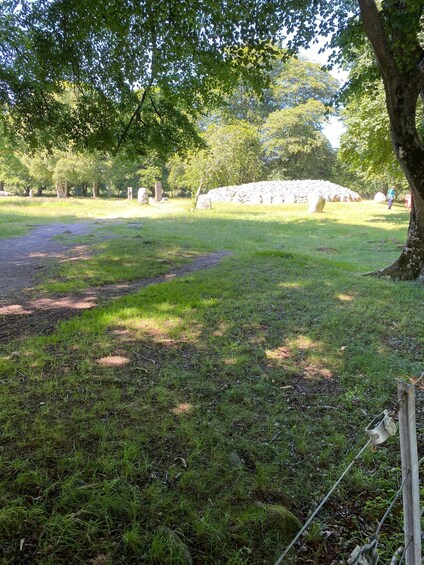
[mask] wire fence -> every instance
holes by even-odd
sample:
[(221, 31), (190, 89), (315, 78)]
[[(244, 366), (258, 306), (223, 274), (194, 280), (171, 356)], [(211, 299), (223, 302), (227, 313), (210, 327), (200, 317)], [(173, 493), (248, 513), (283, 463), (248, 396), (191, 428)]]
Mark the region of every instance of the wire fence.
[[(369, 439), (345, 468), (297, 534), (285, 549), (275, 563), (277, 565), (284, 563), (286, 558), (344, 478), (369, 446), (377, 446), (396, 433), (396, 425), (393, 418), (399, 414), (399, 423), (401, 440), (402, 480), (400, 485), (379, 522), (375, 531), (366, 544), (355, 547), (347, 561), (348, 565), (375, 565), (379, 562), (378, 549), (378, 544), (382, 527), (392, 512), (397, 501), (403, 494), (404, 520), (404, 545), (398, 548), (392, 558), (390, 565), (419, 565), (424, 564), (421, 554), (421, 531), (420, 520), (424, 513), (424, 505), (420, 510), (419, 499), (419, 468), (424, 462), (424, 456), (418, 461), (415, 422), (415, 390), (424, 378), (424, 373), (411, 385), (404, 383), (398, 383), (398, 400), (397, 409), (391, 413), (387, 410), (375, 418), (365, 430)], [(413, 389), (413, 405), (404, 398), (409, 395), (410, 389)], [(415, 506), (418, 499), (418, 507)], [(412, 436), (412, 442), (409, 441)]]

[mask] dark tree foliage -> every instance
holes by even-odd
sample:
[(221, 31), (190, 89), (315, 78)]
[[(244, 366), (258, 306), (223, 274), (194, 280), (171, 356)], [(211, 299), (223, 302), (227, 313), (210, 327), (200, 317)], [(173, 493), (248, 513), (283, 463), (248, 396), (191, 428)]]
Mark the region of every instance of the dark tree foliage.
[(280, 29), (286, 24), (304, 27), (305, 37), (312, 34), (306, 22), (302, 24), (303, 6), (298, 2), (278, 2), (274, 0), (249, 0), (242, 2), (187, 0), (168, 2), (129, 0), (43, 0), (25, 1), (5, 0), (0, 4), (0, 101), (4, 107), (6, 125), (15, 132), (22, 133), (34, 145), (54, 145), (71, 142), (78, 148), (118, 150), (123, 148), (139, 155), (156, 149), (164, 157), (172, 151), (185, 149), (198, 139), (192, 120), (206, 109), (219, 103), (224, 95), (240, 80), (259, 88), (262, 84), (260, 70), (265, 69), (274, 50), (270, 42), (277, 37)]

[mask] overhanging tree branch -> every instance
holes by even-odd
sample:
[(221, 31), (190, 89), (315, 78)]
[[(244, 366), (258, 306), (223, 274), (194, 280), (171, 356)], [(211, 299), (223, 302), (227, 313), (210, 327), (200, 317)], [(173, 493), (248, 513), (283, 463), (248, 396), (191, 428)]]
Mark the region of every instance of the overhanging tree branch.
[(154, 101), (153, 97), (150, 95), (149, 94), (149, 98), (151, 102), (155, 112), (161, 121), (162, 121), (162, 116), (160, 112), (158, 110)]
[(140, 113), (152, 84), (153, 80), (152, 78), (149, 84), (143, 92), (141, 99), (136, 108), (118, 139), (117, 146), (113, 154), (116, 155), (121, 147), (126, 138), (131, 127), (134, 121), (140, 114)]
[(399, 75), (399, 70), (388, 41), (378, 9), (374, 0), (358, 0), (362, 18), (364, 29), (373, 48), (384, 79), (387, 80), (391, 77)]
[(116, 150), (114, 151), (114, 155), (116, 155), (125, 140), (132, 125), (135, 119), (140, 116), (141, 111), (152, 86), (155, 78), (156, 72), (156, 43), (157, 39), (156, 34), (153, 29), (151, 32), (151, 54), (150, 77), (149, 81), (146, 87), (143, 92), (141, 99), (127, 124), (118, 139)]

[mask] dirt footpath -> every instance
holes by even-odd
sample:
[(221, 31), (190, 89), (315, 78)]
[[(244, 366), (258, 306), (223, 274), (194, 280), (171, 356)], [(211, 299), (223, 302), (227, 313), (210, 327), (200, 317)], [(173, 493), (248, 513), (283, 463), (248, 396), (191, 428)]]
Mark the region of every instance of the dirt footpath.
[(125, 283), (89, 288), (84, 291), (65, 296), (43, 296), (37, 293), (34, 288), (40, 269), (47, 269), (57, 262), (80, 259), (90, 255), (90, 247), (86, 245), (67, 244), (66, 242), (53, 240), (53, 237), (64, 234), (74, 235), (84, 235), (93, 231), (97, 226), (92, 222), (68, 224), (54, 224), (38, 226), (27, 235), (4, 239), (0, 239), (0, 340), (5, 344), (28, 336), (50, 333), (58, 321), (74, 316), (81, 311), (95, 307), (101, 301), (116, 298), (154, 284), (165, 282), (192, 272), (212, 267), (218, 264), (229, 252), (223, 251), (200, 256), (189, 264), (157, 277), (147, 278)]
[(0, 240), (0, 305), (5, 304), (12, 297), (20, 296), (22, 292), (30, 290), (35, 284), (37, 272), (41, 269), (46, 267), (48, 261), (65, 259), (69, 257), (69, 250), (73, 249), (73, 256), (76, 257), (86, 252), (86, 246), (78, 246), (51, 239), (56, 236), (64, 234), (83, 235), (90, 233), (95, 227), (94, 223), (83, 222), (74, 224), (56, 223), (34, 227), (28, 234)]

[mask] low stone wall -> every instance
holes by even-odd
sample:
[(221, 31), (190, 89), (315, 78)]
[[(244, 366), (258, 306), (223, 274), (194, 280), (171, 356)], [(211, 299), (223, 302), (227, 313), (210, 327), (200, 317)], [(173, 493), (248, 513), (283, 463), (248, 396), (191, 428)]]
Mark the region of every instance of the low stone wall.
[(353, 202), (362, 200), (359, 194), (347, 188), (328, 181), (320, 180), (301, 180), (297, 181), (264, 181), (236, 186), (219, 187), (211, 190), (207, 193), (212, 202), (230, 202), (246, 204), (261, 204), (308, 203), (308, 197), (312, 194), (321, 195), (327, 202)]

